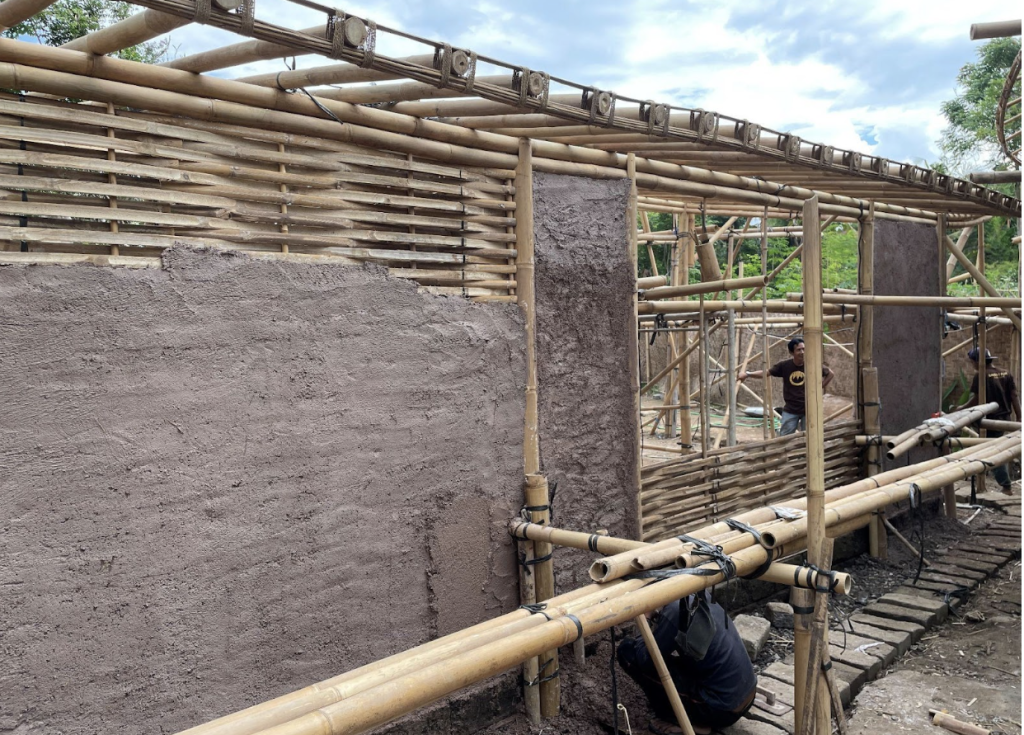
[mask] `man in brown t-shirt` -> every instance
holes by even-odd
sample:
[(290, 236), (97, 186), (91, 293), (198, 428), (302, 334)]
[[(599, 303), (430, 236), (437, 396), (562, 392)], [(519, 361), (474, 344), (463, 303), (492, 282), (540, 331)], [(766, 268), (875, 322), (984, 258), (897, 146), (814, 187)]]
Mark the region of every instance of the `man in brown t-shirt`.
[[(996, 402), (1000, 408), (986, 418), (994, 420), (1021, 420), (1021, 404), (1013, 376), (1009, 372), (990, 369), (994, 358), (986, 349), (986, 402)], [(967, 353), (976, 371), (970, 387), (970, 396), (967, 402), (958, 408), (967, 408), (977, 405), (979, 392), (979, 350), (976, 346)], [(1004, 494), (1012, 494), (1012, 488), (1007, 465), (1000, 465), (991, 471)], [(989, 429), (987, 435), (994, 438), (1002, 436), (1002, 432)]]
[[(797, 429), (806, 430), (806, 412), (804, 363), (805, 347), (803, 338), (795, 337), (786, 345), (793, 358), (777, 363), (768, 370), (769, 374), (782, 379), (784, 403), (782, 414), (782, 425), (778, 435), (794, 434)], [(822, 368), (822, 385), (823, 391), (834, 377), (834, 373), (826, 366)], [(741, 372), (736, 378), (741, 381), (749, 377), (764, 378), (764, 370)]]

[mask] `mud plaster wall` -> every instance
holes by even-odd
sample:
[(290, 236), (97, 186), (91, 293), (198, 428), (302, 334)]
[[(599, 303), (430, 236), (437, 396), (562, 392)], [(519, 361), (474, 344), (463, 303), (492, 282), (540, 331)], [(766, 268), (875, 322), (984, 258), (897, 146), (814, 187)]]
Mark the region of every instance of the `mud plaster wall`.
[(169, 733), (287, 692), (514, 608), (518, 604), (517, 573), (505, 524), (521, 503), (524, 368), (522, 319), (517, 307), (426, 295), (374, 268), (279, 264), (233, 256), (171, 251), (161, 272), (86, 267), (8, 267), (0, 269), (0, 406), (0, 644), (0, 731)]
[[(919, 424), (939, 409), (941, 385), (941, 310), (935, 307), (899, 307), (874, 307), (874, 363), (878, 370), (881, 409), (880, 418), (883, 434), (898, 434)], [(938, 295), (940, 266), (935, 229), (930, 226), (880, 220), (876, 223), (874, 262), (874, 292), (879, 295), (902, 295), (913, 296)], [(911, 461), (918, 462), (934, 455), (934, 450), (921, 448), (911, 451)], [(897, 464), (907, 463), (904, 456)]]
[[(630, 342), (636, 339), (632, 303), (636, 277), (628, 254), (625, 216), (628, 199), (628, 182), (595, 180), (559, 175), (537, 174), (534, 180), (536, 257), (537, 345), (540, 447), (543, 472), (559, 483), (554, 504), (554, 525), (583, 532), (606, 528), (612, 535), (638, 538), (637, 438), (631, 380)], [(560, 548), (556, 553), (556, 588), (563, 592), (590, 582), (587, 571), (592, 554)]]

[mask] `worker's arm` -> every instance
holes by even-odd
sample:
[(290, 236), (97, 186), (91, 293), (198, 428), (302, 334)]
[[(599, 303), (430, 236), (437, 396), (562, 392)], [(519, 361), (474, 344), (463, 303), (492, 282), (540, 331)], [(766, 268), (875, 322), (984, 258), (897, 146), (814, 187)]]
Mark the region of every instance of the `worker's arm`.
[(969, 396), (968, 400), (964, 403), (957, 406), (955, 410), (960, 410), (973, 407), (977, 405), (977, 395), (972, 392)]
[(822, 380), (822, 390), (824, 391), (834, 378), (836, 373), (826, 366), (823, 369), (825, 373)]
[(740, 371), (737, 376), (737, 380), (741, 382), (748, 378), (755, 378), (762, 379), (764, 376), (764, 370), (755, 370), (753, 371)]

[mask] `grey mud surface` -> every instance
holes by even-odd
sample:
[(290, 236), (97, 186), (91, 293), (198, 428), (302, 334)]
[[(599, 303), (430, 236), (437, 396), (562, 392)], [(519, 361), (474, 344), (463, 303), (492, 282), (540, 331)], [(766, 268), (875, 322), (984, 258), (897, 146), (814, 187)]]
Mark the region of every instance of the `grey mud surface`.
[[(939, 410), (942, 387), (942, 312), (934, 307), (874, 306), (874, 365), (878, 369), (880, 402), (880, 421), (883, 435), (898, 434), (919, 424), (921, 420)], [(939, 296), (939, 264), (935, 229), (931, 226), (878, 220), (875, 227), (874, 270), (874, 293), (880, 295)], [(893, 463), (883, 459), (884, 470), (901, 465), (909, 458), (911, 462), (925, 461), (936, 455), (931, 447), (913, 450)]]
[(237, 255), (169, 251), (164, 270), (134, 271), (87, 267), (7, 267), (0, 269), (0, 406), (0, 645), (0, 732), (173, 732), (315, 682), (514, 608), (518, 604), (516, 564), (505, 525), (521, 504), (524, 368), (522, 319), (517, 306), (474, 304), (460, 298), (429, 296), (375, 268), (271, 263)]

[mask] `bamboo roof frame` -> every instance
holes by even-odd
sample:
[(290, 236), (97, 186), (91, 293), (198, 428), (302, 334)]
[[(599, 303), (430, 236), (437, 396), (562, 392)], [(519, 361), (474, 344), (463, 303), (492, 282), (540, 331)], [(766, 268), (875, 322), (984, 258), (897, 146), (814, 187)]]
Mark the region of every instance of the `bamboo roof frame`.
[[(253, 3), (244, 3), (236, 11), (224, 10), (230, 4), (208, 0), (130, 0), (147, 9), (138, 15), (180, 23), (199, 22), (248, 37), (245, 41), (165, 63), (164, 68), (195, 72), (212, 71), (255, 60), (287, 56), (320, 55), (334, 62), (330, 65), (240, 78), (251, 85), (297, 89), (308, 84), (363, 84), (367, 81), (398, 81), (374, 86), (313, 88), (312, 94), (333, 110), (340, 100), (353, 100), (356, 107), (418, 119), (413, 135), (429, 138), (425, 126), (441, 126), (477, 132), (481, 138), (467, 146), (514, 154), (517, 136), (532, 138), (535, 157), (625, 170), (627, 152), (637, 155), (637, 172), (685, 179), (715, 186), (715, 190), (682, 190), (672, 197), (637, 176), (641, 196), (657, 190), (659, 197), (691, 205), (702, 200), (732, 198), (733, 188), (763, 195), (744, 200), (760, 206), (777, 197), (779, 214), (797, 219), (799, 203), (818, 193), (825, 213), (832, 202), (857, 210), (831, 213), (859, 218), (873, 200), (880, 218), (898, 214), (933, 223), (938, 212), (948, 214), (950, 224), (984, 215), (1020, 217), (1021, 201), (974, 183), (918, 166), (804, 140), (795, 135), (708, 110), (687, 108), (627, 97), (419, 37), (306, 0), (292, 0), (325, 13), (325, 24), (295, 31), (252, 17)], [(386, 35), (422, 43), (427, 53), (394, 59), (376, 52), (376, 38)], [(50, 4), (45, 0), (6, 0), (7, 17), (0, 13), (0, 25), (16, 22)], [(109, 29), (103, 45), (87, 36), (71, 47), (113, 52)], [(476, 76), (477, 65), (497, 66), (499, 75)], [(608, 176), (608, 172), (575, 170), (583, 175)], [(553, 91), (554, 84), (569, 92)], [(718, 200), (709, 211), (717, 213)]]

